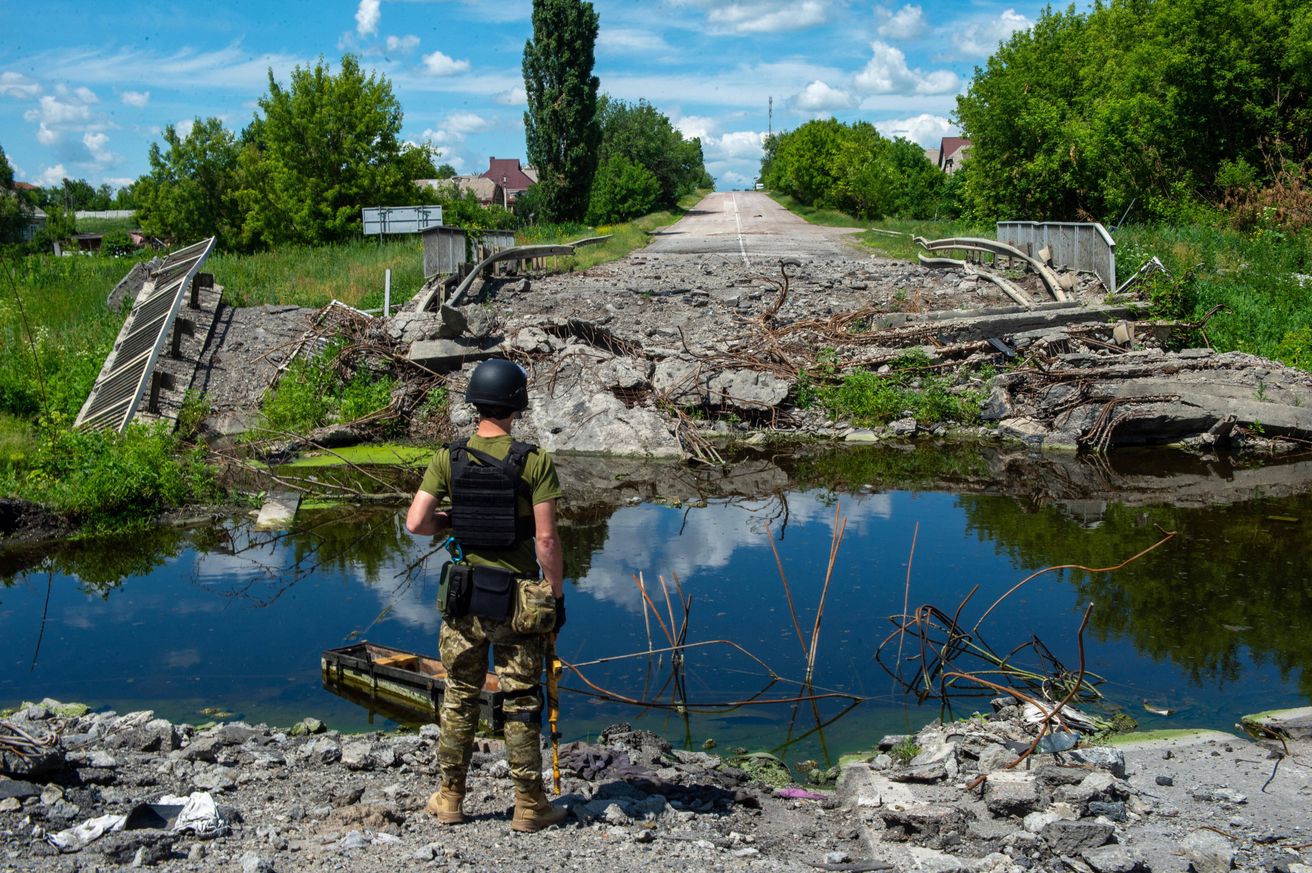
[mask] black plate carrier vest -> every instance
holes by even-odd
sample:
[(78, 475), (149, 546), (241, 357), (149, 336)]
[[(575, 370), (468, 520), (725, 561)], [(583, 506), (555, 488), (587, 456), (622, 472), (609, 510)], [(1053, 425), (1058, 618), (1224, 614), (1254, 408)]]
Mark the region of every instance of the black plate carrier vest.
[[(505, 549), (535, 535), (534, 517), (517, 515), (517, 496), (522, 495), (532, 502), (532, 489), (522, 477), (525, 460), (529, 454), (537, 450), (537, 446), (514, 440), (505, 459), (498, 459), (482, 451), (468, 447), (468, 438), (449, 444), (451, 468), (452, 496), (451, 523), (454, 537), (464, 549)], [(474, 463), (472, 456), (482, 463)]]

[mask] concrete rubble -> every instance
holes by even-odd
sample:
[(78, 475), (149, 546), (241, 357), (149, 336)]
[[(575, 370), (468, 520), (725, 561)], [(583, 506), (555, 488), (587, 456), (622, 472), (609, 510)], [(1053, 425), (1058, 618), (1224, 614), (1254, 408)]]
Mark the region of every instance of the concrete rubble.
[[(453, 402), (447, 422), (414, 422), (412, 416), (436, 378), (457, 398), (476, 362), (490, 356), (509, 356), (530, 371), (531, 408), (519, 427), (521, 435), (555, 451), (660, 457), (696, 454), (698, 440), (764, 431), (866, 442), (956, 432), (1017, 442), (1033, 449), (1098, 451), (1122, 445), (1171, 443), (1204, 453), (1222, 449), (1275, 453), (1312, 438), (1312, 375), (1248, 355), (1178, 347), (1199, 337), (1193, 326), (1146, 323), (1143, 305), (1133, 300), (1109, 302), (1095, 279), (1067, 276), (1071, 300), (1021, 307), (973, 272), (868, 258), (821, 258), (791, 267), (786, 279), (777, 266), (749, 270), (724, 256), (678, 256), (643, 252), (575, 274), (498, 276), (485, 282), (479, 298), (434, 312), (404, 311), (357, 328), (360, 344), (378, 351), (367, 366), (392, 368), (406, 386), (393, 403), (417, 437), (441, 436), (465, 427), (470, 411)], [(923, 353), (937, 372), (956, 380), (951, 391), (981, 396), (981, 429), (904, 417), (872, 429), (834, 420), (798, 397), (798, 373), (819, 374), (820, 354), (839, 373), (861, 369), (883, 372), (908, 350)], [(251, 425), (261, 397), (316, 313), (285, 307), (235, 311), (211, 354), (206, 385), (213, 407), (211, 431), (227, 434)], [(1036, 276), (1015, 280), (1037, 296)]]
[[(153, 866), (179, 870), (259, 870), (530, 869), (882, 870), (1112, 873), (1257, 870), (1303, 873), (1312, 861), (1312, 822), (1305, 816), (1312, 783), (1307, 757), (1312, 741), (1299, 735), (1312, 709), (1254, 717), (1260, 743), (1229, 734), (1185, 731), (1057, 755), (1036, 753), (1015, 764), (1033, 736), (1007, 698), (990, 715), (928, 726), (912, 737), (887, 736), (868, 754), (844, 759), (835, 792), (771, 788), (712, 754), (675, 750), (663, 738), (622, 724), (606, 729), (594, 744), (566, 744), (561, 751), (566, 825), (528, 838), (509, 831), (511, 787), (500, 742), (480, 739), (473, 761), (464, 827), (441, 828), (421, 808), (435, 784), (435, 725), (414, 733), (341, 735), (308, 718), (291, 731), (236, 722), (200, 728), (170, 723), (148, 712), (80, 714), (51, 699), (20, 709), (4, 724), (52, 742), (46, 756), (6, 757), (0, 780), (0, 870), (60, 870)], [(200, 811), (186, 827), (165, 817), (179, 815), (182, 803)]]

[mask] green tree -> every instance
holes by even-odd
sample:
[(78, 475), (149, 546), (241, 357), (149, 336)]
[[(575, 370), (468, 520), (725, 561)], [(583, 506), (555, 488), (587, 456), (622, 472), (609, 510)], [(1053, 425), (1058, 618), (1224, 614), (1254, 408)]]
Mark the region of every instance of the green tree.
[(407, 148), (399, 138), (403, 112), (386, 77), (364, 74), (356, 57), (346, 54), (336, 75), (322, 59), (312, 68), (295, 68), (288, 88), (279, 84), (269, 70), (269, 93), (258, 101), (264, 116), (258, 115), (243, 134), (239, 166), (241, 189), (238, 196), (244, 214), (243, 237), (247, 244), (255, 247), (286, 243), (316, 244), (346, 240), (360, 233), (362, 207), (400, 205), (415, 202), (412, 171), (433, 171), (427, 150)]
[[(704, 181), (705, 169), (700, 140), (695, 138), (686, 141), (665, 115), (643, 99), (633, 104), (603, 96), (598, 103), (598, 115), (601, 132), (598, 173), (593, 185), (600, 179), (603, 165), (613, 157), (622, 157), (645, 168), (658, 181), (659, 189), (655, 206), (674, 209), (680, 197), (693, 191)], [(595, 204), (595, 195), (590, 203)]]
[(1233, 0), (1223, 3), (1189, 0), (1117, 0), (1096, 4), (1086, 12), (1045, 10), (1031, 30), (1014, 33), (976, 74), (966, 94), (958, 98), (957, 115), (964, 132), (973, 142), (964, 192), (969, 210), (978, 218), (1114, 219), (1134, 201), (1149, 218), (1171, 218), (1198, 204), (1219, 202), (1241, 164), (1264, 169), (1260, 184), (1268, 183), (1283, 161), (1307, 159), (1312, 118), (1312, 76), (1306, 37), (1312, 33), (1312, 14), (1302, 0)]
[(591, 184), (598, 160), (600, 129), (596, 115), (599, 80), (592, 74), (599, 18), (591, 3), (580, 0), (533, 0), (533, 38), (525, 43), (522, 66), (528, 105), (524, 118), (527, 158), (540, 172), (535, 199), (545, 221), (580, 220), (587, 211)]
[(174, 126), (167, 126), (163, 133), (166, 150), (152, 143), (149, 154), (150, 171), (132, 186), (132, 196), (137, 204), (137, 220), (147, 233), (184, 244), (217, 235), (224, 244), (231, 244), (239, 238), (242, 220), (236, 199), (238, 157), (240, 148), (233, 134), (224, 127), (220, 119), (212, 117), (204, 120), (196, 119), (186, 137), (180, 137)]
[(658, 178), (644, 166), (619, 154), (607, 158), (598, 168), (592, 186), (587, 222), (594, 225), (622, 222), (654, 211), (661, 195), (661, 187)]
[(0, 244), (19, 243), (27, 223), (27, 215), (23, 202), (14, 189), (13, 169), (2, 147), (0, 147)]

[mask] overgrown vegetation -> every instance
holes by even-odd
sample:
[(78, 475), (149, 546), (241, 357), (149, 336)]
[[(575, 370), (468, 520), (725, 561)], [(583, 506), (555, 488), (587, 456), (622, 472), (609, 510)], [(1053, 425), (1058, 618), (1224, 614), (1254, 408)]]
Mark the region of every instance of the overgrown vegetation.
[(981, 379), (976, 386), (958, 384), (954, 377), (943, 375), (934, 369), (923, 351), (913, 350), (895, 359), (884, 374), (863, 369), (839, 374), (839, 363), (833, 353), (819, 355), (820, 373), (799, 380), (796, 400), (799, 406), (819, 405), (837, 419), (844, 419), (863, 426), (881, 425), (898, 418), (911, 417), (922, 423), (976, 422), (985, 395)]
[(133, 424), (126, 432), (73, 430), (61, 416), (41, 422), (35, 439), (26, 444), (22, 453), (0, 456), (0, 492), (42, 504), (68, 517), (86, 533), (93, 534), (148, 527), (162, 511), (217, 497), (217, 488), (203, 448), (187, 447), (164, 425)]
[(773, 135), (766, 140), (761, 167), (761, 179), (766, 188), (786, 194), (807, 207), (839, 210), (867, 221), (887, 216), (930, 218), (957, 214), (959, 183), (929, 162), (920, 146), (902, 138), (886, 139), (869, 122), (846, 124), (830, 119), (807, 122), (794, 130)]
[(261, 406), (265, 427), (276, 432), (303, 433), (330, 423), (347, 423), (359, 420), (384, 410), (389, 405), (395, 378), (389, 374), (374, 373), (364, 366), (349, 373), (343, 365), (344, 341), (332, 341), (320, 354), (298, 357), (288, 366), (275, 387), (266, 391)]
[(1312, 7), (1302, 0), (1179, 0), (1097, 3), (1086, 11), (1046, 8), (1032, 28), (1015, 32), (976, 74), (957, 106), (957, 116), (973, 147), (961, 174), (966, 209), (982, 219), (1097, 220), (1111, 224), (1132, 205), (1134, 216), (1181, 225), (1208, 219), (1198, 210), (1230, 201), (1251, 218), (1272, 200), (1287, 202), (1290, 198), (1257, 194), (1277, 185), (1289, 196), (1307, 188), (1309, 133), (1312, 128)]

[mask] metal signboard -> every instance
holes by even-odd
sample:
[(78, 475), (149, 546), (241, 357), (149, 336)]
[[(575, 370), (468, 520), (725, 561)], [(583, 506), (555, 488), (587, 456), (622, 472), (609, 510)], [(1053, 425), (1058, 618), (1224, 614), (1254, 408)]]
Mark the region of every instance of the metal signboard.
[(363, 235), (403, 234), (417, 233), (428, 228), (442, 226), (442, 208), (439, 204), (429, 206), (410, 206), (362, 208)]

